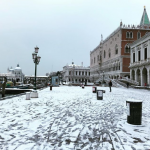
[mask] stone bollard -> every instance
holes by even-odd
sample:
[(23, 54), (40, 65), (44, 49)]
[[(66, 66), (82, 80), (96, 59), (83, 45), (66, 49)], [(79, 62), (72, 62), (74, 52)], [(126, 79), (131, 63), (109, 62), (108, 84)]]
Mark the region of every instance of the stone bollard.
[(30, 100), (30, 92), (26, 92), (26, 100)]
[(141, 125), (142, 119), (142, 100), (129, 99), (126, 101), (127, 113), (127, 123), (135, 125)]
[(82, 85), (82, 89), (84, 89), (84, 85)]
[(31, 98), (38, 98), (38, 92), (35, 90), (34, 89), (31, 93)]

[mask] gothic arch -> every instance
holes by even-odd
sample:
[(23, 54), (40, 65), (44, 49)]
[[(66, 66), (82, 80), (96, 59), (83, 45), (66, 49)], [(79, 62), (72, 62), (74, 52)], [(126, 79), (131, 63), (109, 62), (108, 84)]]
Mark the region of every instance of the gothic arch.
[(127, 30), (126, 34), (126, 38), (129, 38), (129, 32)]
[(106, 53), (104, 49), (104, 59), (106, 57)]
[(115, 50), (115, 54), (118, 54), (118, 45), (116, 43)]
[(135, 80), (135, 71), (133, 69), (131, 72), (131, 76), (132, 80)]
[(130, 34), (130, 38), (133, 38), (133, 32), (131, 30)]
[(146, 83), (147, 85), (147, 68), (143, 68), (142, 73), (142, 82), (143, 86), (142, 84), (143, 87)]
[(141, 34), (139, 30), (137, 33), (137, 39), (141, 38)]
[(128, 43), (125, 45), (125, 53), (130, 53), (130, 47)]

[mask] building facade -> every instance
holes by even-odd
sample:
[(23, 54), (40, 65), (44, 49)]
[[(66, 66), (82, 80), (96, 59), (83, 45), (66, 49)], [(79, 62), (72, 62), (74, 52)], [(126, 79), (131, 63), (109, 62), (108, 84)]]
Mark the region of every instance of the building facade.
[(0, 76), (6, 76), (8, 80), (16, 80), (16, 82), (23, 82), (24, 78), (24, 73), (23, 75), (22, 70), (19, 65), (20, 64), (17, 64), (17, 68), (16, 66), (14, 70), (12, 67), (7, 69), (7, 73), (1, 73)]
[(90, 74), (90, 67), (84, 67), (82, 63), (82, 65), (75, 65), (72, 61), (72, 64), (64, 66), (63, 69), (63, 81), (66, 81), (68, 83), (73, 83), (78, 84), (84, 82), (89, 82)]
[(129, 67), (130, 69), (130, 75), (131, 79), (136, 81), (140, 83), (138, 84), (142, 86), (149, 85), (150, 85), (150, 32), (146, 34), (146, 35), (139, 39), (135, 41), (131, 44), (131, 62)]
[(145, 7), (144, 10), (140, 25), (137, 26), (133, 25), (123, 25), (120, 21), (120, 26), (113, 32), (104, 40), (102, 34), (100, 43), (94, 50), (90, 52), (90, 67), (91, 77), (89, 78), (93, 78), (96, 80), (101, 76), (104, 71), (105, 76), (109, 78), (114, 79), (128, 76), (129, 78), (130, 76), (130, 71), (129, 67), (130, 61), (130, 44), (134, 42), (136, 40), (143, 36), (148, 32), (150, 31), (150, 24), (147, 13)]

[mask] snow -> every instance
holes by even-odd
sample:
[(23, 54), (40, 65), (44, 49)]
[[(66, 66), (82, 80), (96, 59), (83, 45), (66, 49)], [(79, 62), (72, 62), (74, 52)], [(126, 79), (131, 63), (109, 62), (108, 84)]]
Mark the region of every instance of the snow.
[(131, 99), (127, 99), (127, 102), (143, 102), (143, 100)]
[[(78, 86), (61, 86), (59, 87), (53, 87), (52, 91), (48, 88), (38, 92), (39, 94), (39, 98), (31, 98), (31, 100), (25, 100), (27, 95), (24, 95), (1, 101), (0, 102), (0, 149), (5, 150), (55, 150), (69, 150), (73, 149), (92, 150), (110, 150), (113, 148), (116, 150), (146, 150), (150, 149), (150, 102), (149, 104), (150, 94), (148, 90), (136, 89), (112, 88), (112, 92), (109, 92), (109, 87), (97, 87), (98, 90), (104, 90), (107, 92), (103, 94), (103, 100), (97, 100), (97, 94), (92, 92), (92, 87), (86, 87), (83, 89)], [(126, 101), (128, 100), (138, 100), (142, 101), (142, 125), (132, 125), (127, 123), (127, 114)]]

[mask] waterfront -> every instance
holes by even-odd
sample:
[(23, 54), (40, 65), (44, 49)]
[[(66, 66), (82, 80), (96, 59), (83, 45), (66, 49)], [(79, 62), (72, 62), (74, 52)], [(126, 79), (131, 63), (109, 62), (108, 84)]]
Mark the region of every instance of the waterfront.
[[(121, 150), (126, 149), (131, 150), (136, 149), (140, 149), (144, 150), (149, 149), (150, 145), (149, 135), (150, 133), (150, 106), (149, 99), (150, 95), (148, 90), (144, 90), (121, 88), (112, 88), (112, 92), (109, 92), (109, 87), (97, 87), (98, 89), (102, 89), (106, 91), (103, 95), (103, 100), (96, 100), (96, 93), (92, 93), (92, 87), (86, 87), (83, 89), (78, 86), (62, 86), (53, 88), (51, 92), (49, 88), (39, 91), (39, 98), (31, 98), (31, 100), (25, 100), (26, 96), (24, 95), (9, 99), (0, 102), (1, 111), (0, 112), (0, 134), (1, 138), (0, 145), (0, 149), (5, 150), (5, 149), (12, 150), (32, 149), (35, 150), (37, 149), (42, 150), (47, 149), (54, 150), (84, 149), (97, 149), (98, 147), (102, 150), (110, 149), (113, 147), (117, 150)], [(142, 125), (138, 126), (134, 126), (127, 123), (126, 102), (129, 99), (134, 99), (143, 100), (142, 121)], [(104, 135), (102, 139), (100, 135)]]

